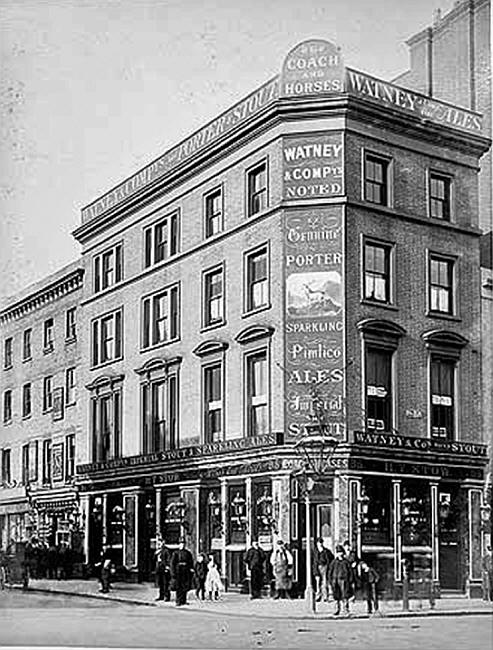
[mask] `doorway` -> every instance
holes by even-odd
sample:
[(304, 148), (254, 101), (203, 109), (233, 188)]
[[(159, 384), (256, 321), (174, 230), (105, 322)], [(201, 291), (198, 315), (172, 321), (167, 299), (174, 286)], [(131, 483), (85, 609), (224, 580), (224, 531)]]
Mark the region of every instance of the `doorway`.
[(438, 499), (439, 543), (439, 577), (441, 590), (461, 591), (463, 589), (462, 572), (461, 525), (460, 491), (458, 486), (452, 485), (442, 485), (439, 490)]

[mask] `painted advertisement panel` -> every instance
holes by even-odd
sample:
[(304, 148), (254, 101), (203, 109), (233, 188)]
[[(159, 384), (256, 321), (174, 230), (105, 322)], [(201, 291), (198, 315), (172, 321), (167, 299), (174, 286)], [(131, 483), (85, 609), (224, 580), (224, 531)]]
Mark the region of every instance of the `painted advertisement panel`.
[(345, 434), (343, 400), (344, 392), (344, 318), (343, 259), (343, 226), (341, 205), (291, 211), (284, 216), (284, 257), (285, 307), (285, 348), (286, 430), (291, 436), (305, 432), (305, 424), (321, 424), (325, 433), (342, 439)]

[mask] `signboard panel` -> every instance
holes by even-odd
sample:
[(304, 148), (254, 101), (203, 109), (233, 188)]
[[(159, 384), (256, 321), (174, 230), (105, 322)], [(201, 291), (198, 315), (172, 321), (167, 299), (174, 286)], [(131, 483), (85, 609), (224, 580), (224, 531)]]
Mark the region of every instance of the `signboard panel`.
[(327, 41), (321, 40), (310, 40), (299, 44), (291, 50), (284, 62), (280, 82), (280, 95), (286, 97), (322, 93), (339, 93), (343, 92), (344, 69), (342, 56), (339, 48)]
[(288, 136), (283, 139), (283, 199), (288, 200), (297, 200), (311, 198), (325, 198), (344, 195), (343, 165), (344, 155), (342, 132), (329, 132), (322, 134), (295, 136)]
[(304, 432), (304, 425), (324, 423), (324, 431), (330, 435), (342, 439), (345, 433), (343, 400), (344, 372), (344, 340), (343, 237), (342, 206), (329, 206), (324, 208), (296, 210), (285, 215), (284, 230), (285, 341), (286, 428), (289, 434), (296, 435)]

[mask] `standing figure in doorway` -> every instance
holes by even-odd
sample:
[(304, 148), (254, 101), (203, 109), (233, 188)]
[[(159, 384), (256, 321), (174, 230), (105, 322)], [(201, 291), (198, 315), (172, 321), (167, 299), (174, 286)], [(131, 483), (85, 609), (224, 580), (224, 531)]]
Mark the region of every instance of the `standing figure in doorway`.
[(275, 579), (275, 584), (276, 592), (275, 599), (284, 598), (290, 598), (289, 592), (292, 586), (292, 578), (293, 556), (285, 546), (283, 540), (278, 540), (277, 547), (272, 553), (270, 561), (272, 566)]
[(247, 566), (250, 573), (250, 585), (251, 599), (261, 598), (261, 592), (264, 582), (264, 576), (265, 554), (261, 548), (260, 548), (257, 540), (253, 540), (252, 545), (245, 555), (245, 563)]
[(205, 600), (205, 585), (207, 573), (207, 569), (206, 556), (204, 553), (199, 553), (197, 560), (194, 567), (195, 579), (196, 595), (198, 599)]
[(171, 554), (169, 549), (167, 548), (163, 539), (159, 539), (156, 552), (155, 553), (155, 569), (156, 585), (159, 590), (156, 600), (163, 600), (169, 602), (171, 597), (170, 590), (170, 576)]
[(378, 599), (377, 584), (379, 580), (379, 575), (376, 570), (371, 567), (365, 562), (361, 561), (359, 566), (361, 571), (360, 578), (362, 589), (367, 602), (367, 611), (370, 616), (374, 612), (376, 616), (379, 612), (379, 604)]
[(171, 561), (171, 576), (175, 583), (176, 587), (176, 606), (182, 606), (187, 604), (187, 593), (191, 587), (193, 567), (193, 558), (191, 552), (185, 548), (185, 539), (180, 537), (179, 548), (173, 554)]
[(315, 576), (317, 584), (317, 589), (316, 600), (319, 601), (324, 600), (325, 602), (329, 601), (328, 573), (330, 565), (334, 558), (333, 554), (329, 549), (324, 546), (323, 538), (318, 538), (314, 551), (313, 568), (313, 573)]
[(338, 616), (341, 611), (341, 602), (344, 602), (345, 612), (349, 616), (349, 599), (352, 593), (351, 586), (354, 582), (353, 573), (350, 563), (346, 557), (342, 546), (338, 545), (336, 548), (336, 556), (329, 568), (329, 579), (336, 604), (335, 616)]

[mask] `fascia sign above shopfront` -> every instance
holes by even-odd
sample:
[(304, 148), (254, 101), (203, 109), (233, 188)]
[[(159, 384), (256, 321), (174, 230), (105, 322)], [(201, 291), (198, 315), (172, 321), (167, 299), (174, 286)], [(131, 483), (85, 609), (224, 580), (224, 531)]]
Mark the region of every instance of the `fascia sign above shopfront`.
[(217, 118), (90, 204), (82, 209), (82, 224), (86, 223), (117, 207), (142, 190), (165, 178), (212, 145), (223, 140), (227, 135), (252, 122), (279, 99), (347, 94), (352, 95), (384, 107), (395, 109), (428, 123), (446, 126), (468, 133), (481, 135), (483, 130), (483, 119), (481, 115), (431, 98), (345, 67), (340, 49), (328, 41), (313, 38), (298, 45), (290, 51), (283, 64), (281, 74), (270, 80)]

